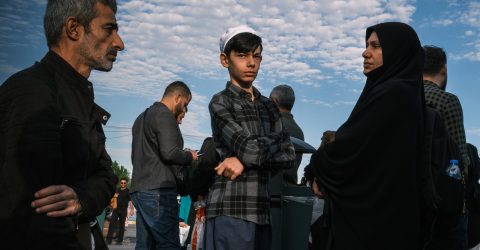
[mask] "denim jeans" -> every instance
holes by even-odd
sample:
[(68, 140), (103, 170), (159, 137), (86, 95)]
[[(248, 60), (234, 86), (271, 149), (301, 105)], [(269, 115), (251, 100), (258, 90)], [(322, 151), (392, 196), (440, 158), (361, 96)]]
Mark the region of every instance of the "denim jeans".
[(136, 250), (157, 249), (180, 250), (179, 235), (179, 220), (178, 213), (177, 192), (176, 188), (160, 188), (152, 190), (135, 192), (131, 194), (131, 198), (137, 210), (136, 229)]

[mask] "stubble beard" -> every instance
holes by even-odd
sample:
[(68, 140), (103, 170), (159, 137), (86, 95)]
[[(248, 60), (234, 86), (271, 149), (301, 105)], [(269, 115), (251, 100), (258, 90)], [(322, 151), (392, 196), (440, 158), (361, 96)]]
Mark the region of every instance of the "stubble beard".
[(107, 52), (100, 56), (95, 56), (96, 52), (101, 52), (97, 44), (94, 44), (93, 38), (88, 34), (86, 34), (87, 39), (83, 41), (80, 47), (80, 54), (84, 59), (86, 64), (92, 69), (107, 72), (111, 71), (113, 67), (113, 60), (111, 60), (107, 57), (108, 53), (111, 53), (113, 49), (109, 48)]
[(176, 105), (174, 111), (175, 111), (174, 115), (177, 120), (179, 116), (183, 111), (182, 103), (180, 103)]

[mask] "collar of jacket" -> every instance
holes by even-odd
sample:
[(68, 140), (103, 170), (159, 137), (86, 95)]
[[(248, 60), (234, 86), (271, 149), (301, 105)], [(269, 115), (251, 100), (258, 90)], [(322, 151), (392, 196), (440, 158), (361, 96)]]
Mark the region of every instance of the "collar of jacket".
[[(230, 91), (233, 95), (234, 96), (251, 99), (251, 94), (247, 92), (238, 86), (234, 84), (230, 81), (228, 81), (226, 85), (226, 90)], [(253, 85), (252, 87), (255, 100), (256, 100), (260, 97), (260, 93)]]
[(429, 80), (425, 80), (423, 81), (424, 85), (427, 85), (432, 86), (439, 89), (443, 91), (437, 84)]
[(62, 79), (67, 79), (70, 81), (62, 81), (62, 83), (66, 83), (73, 84), (83, 93), (88, 95), (92, 95), (93, 99), (93, 86), (91, 82), (79, 73), (66, 61), (60, 56), (56, 53), (50, 50), (41, 61), (42, 64), (46, 66), (51, 73), (56, 77), (60, 77)]
[[(57, 83), (58, 84), (71, 84), (83, 94), (89, 97), (93, 103), (94, 95), (93, 84), (80, 74), (67, 62), (61, 57), (53, 51), (49, 51), (41, 61), (40, 64), (42, 64)], [(94, 102), (94, 106), (93, 113), (94, 119), (99, 120), (105, 126), (111, 116), (107, 111), (95, 103)]]

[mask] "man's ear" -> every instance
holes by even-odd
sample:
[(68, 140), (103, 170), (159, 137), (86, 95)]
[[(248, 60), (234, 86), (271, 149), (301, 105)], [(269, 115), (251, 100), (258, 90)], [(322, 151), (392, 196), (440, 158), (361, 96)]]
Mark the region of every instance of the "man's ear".
[(278, 102), (276, 98), (274, 97), (270, 97), (270, 100), (277, 106), (278, 106)]
[(447, 74), (447, 66), (445, 63), (441, 69), (440, 73), (442, 77), (445, 77)]
[(81, 36), (82, 36), (84, 31), (84, 27), (79, 23), (75, 17), (70, 16), (67, 20), (65, 26), (66, 34), (68, 38), (75, 41), (79, 40)]
[(220, 56), (220, 61), (223, 67), (228, 68), (229, 66), (229, 61), (228, 57), (225, 53), (221, 53)]
[(181, 102), (181, 97), (183, 97), (179, 94), (175, 94), (174, 99), (174, 104), (176, 105)]

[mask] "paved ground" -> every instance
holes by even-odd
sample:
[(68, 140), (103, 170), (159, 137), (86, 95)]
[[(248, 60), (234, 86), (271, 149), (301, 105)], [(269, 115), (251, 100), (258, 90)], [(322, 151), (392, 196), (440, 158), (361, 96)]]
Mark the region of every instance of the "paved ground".
[[(112, 244), (108, 246), (110, 250), (131, 250), (135, 249), (136, 233), (136, 231), (135, 218), (129, 218), (129, 224), (125, 229), (123, 244), (121, 245), (117, 245), (115, 241), (114, 239)], [(104, 234), (105, 236), (108, 229), (109, 228), (105, 228), (104, 230)]]

